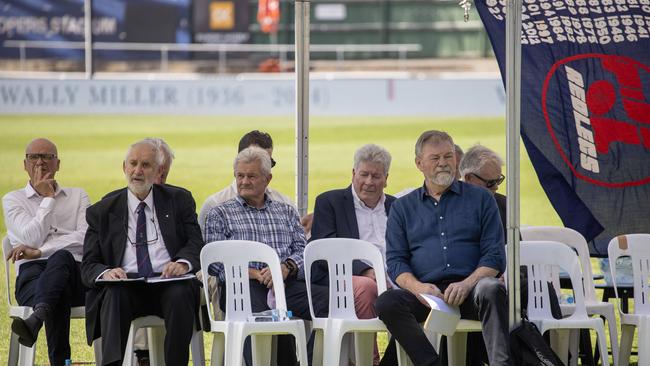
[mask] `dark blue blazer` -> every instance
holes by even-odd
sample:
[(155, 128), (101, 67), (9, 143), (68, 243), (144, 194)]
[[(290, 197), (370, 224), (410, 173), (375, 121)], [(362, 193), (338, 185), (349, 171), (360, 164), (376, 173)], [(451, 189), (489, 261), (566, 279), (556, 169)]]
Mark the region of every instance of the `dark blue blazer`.
[[(351, 185), (346, 188), (328, 191), (321, 194), (316, 198), (314, 209), (313, 225), (311, 232), (311, 240), (337, 237), (359, 239), (359, 232), (354, 205), (354, 201), (351, 190)], [(327, 285), (327, 266), (321, 264), (314, 267), (312, 274), (312, 283)], [(370, 267), (362, 261), (353, 261), (353, 275), (359, 275)], [(386, 194), (385, 205), (386, 214), (388, 215), (390, 208), (396, 197)]]

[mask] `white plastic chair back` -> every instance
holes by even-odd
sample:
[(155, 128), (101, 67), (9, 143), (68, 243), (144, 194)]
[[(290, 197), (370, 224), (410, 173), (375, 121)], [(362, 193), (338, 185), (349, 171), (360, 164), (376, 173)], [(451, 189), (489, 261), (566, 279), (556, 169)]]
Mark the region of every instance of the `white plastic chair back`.
[(634, 291), (634, 314), (650, 314), (650, 284), (649, 280), (650, 274), (650, 234), (629, 234), (616, 237), (611, 240), (608, 246), (608, 251), (611, 273), (617, 298), (619, 298), (616, 281), (616, 262), (619, 257), (624, 256), (629, 256), (632, 262)]
[[(379, 294), (383, 293), (386, 289), (385, 267), (382, 255), (376, 246), (368, 242), (356, 239), (342, 238), (328, 238), (311, 241), (306, 247), (304, 253), (304, 264), (306, 280), (310, 284), (312, 263), (321, 259), (327, 261), (329, 276), (329, 318), (346, 319), (357, 319), (354, 304), (354, 297), (352, 281), (353, 271), (352, 260), (362, 260), (370, 263), (374, 269)], [(311, 316), (315, 318), (312, 302), (311, 286), (307, 285), (307, 290)]]
[[(271, 271), (275, 295), (276, 309), (287, 311), (282, 274), (279, 259), (275, 250), (266, 244), (251, 241), (235, 240), (227, 241), (218, 241), (206, 244), (201, 250), (200, 257), (203, 278), (208, 278), (208, 266), (213, 263), (222, 263), (224, 271), (227, 291), (226, 298), (225, 321), (246, 321), (252, 312), (250, 299), (249, 276), (248, 270), (250, 262), (259, 262), (266, 263)], [(211, 320), (215, 321), (211, 307), (208, 312)], [(208, 287), (204, 286), (205, 295), (209, 300)], [(212, 306), (209, 301), (208, 306)]]
[[(543, 241), (545, 240), (559, 242), (568, 245), (576, 251), (581, 265), (583, 277), (586, 303), (590, 303), (599, 302), (596, 296), (588, 245), (586, 239), (578, 232), (572, 229), (563, 227), (544, 226), (538, 227), (530, 226), (521, 229), (521, 235), (524, 241)], [(559, 291), (560, 285), (554, 283), (555, 288)]]
[(521, 241), (521, 250), (520, 264), (528, 267), (528, 313), (530, 319), (553, 319), (550, 306), (550, 302), (547, 283), (550, 278), (552, 267), (558, 267), (565, 271), (569, 274), (574, 291), (575, 303), (575, 312), (565, 320), (581, 318), (587, 318), (587, 314), (584, 299), (584, 289), (581, 268), (577, 255), (572, 249), (563, 243), (550, 241)]

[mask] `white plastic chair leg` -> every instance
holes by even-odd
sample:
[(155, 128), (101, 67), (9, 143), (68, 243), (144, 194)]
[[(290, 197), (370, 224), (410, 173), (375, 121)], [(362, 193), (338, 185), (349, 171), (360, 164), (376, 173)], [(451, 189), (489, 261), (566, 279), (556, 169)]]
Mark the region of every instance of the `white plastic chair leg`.
[(404, 349), (399, 343), (399, 342), (395, 341), (396, 346), (396, 350), (398, 361), (398, 365), (401, 366), (414, 366), (414, 365), (410, 358)]
[(355, 338), (353, 333), (346, 333), (343, 337), (341, 343), (339, 362), (339, 366), (348, 366), (354, 360), (355, 354)]
[(375, 333), (369, 332), (358, 332), (354, 334), (354, 341), (355, 345), (354, 349), (355, 355), (355, 362), (356, 366), (372, 366), (373, 362), (374, 355)]
[(634, 325), (622, 324), (621, 329), (621, 337), (619, 349), (619, 353), (618, 362), (619, 366), (629, 366), (629, 362), (631, 354), (631, 351), (634, 335), (636, 328)]
[(226, 366), (239, 366), (243, 365), (244, 360), (243, 355), (245, 338), (242, 331), (240, 327), (235, 326), (230, 329), (228, 333), (225, 337), (225, 357), (224, 361)]
[(8, 356), (8, 365), (11, 366), (17, 366), (19, 361), (19, 351), (20, 345), (18, 341), (18, 337), (15, 333), (11, 332), (10, 331), (10, 336)]
[(190, 345), (193, 363), (194, 366), (205, 366), (205, 358), (203, 336), (203, 331), (200, 329), (194, 333), (192, 337), (191, 343)]
[[(609, 331), (610, 339), (610, 347), (611, 345), (614, 366), (619, 366), (619, 351), (618, 336), (617, 323), (616, 321), (614, 307), (610, 307), (601, 314), (606, 319)], [(608, 355), (602, 355), (602, 357), (606, 357)]]
[(609, 366), (609, 358), (607, 348), (607, 341), (605, 335), (604, 327), (603, 323), (601, 319), (598, 320), (601, 320), (596, 329), (597, 333), (597, 340), (599, 349), (602, 356), (601, 359), (601, 366)]
[(447, 342), (448, 364), (451, 365), (466, 365), (466, 352), (467, 332), (457, 332), (450, 336), (447, 337)]
[(165, 366), (164, 353), (164, 348), (165, 328), (161, 326), (154, 327), (147, 327), (147, 334), (149, 342), (149, 350), (150, 364), (154, 366)]
[(323, 366), (323, 358), (324, 356), (323, 352), (324, 348), (324, 337), (322, 329), (314, 329), (314, 337), (312, 357), (312, 366)]
[(101, 337), (96, 339), (93, 342), (94, 355), (95, 359), (95, 364), (97, 365), (101, 365), (102, 356)]
[(300, 365), (308, 365), (307, 342), (306, 333), (305, 328), (302, 322), (298, 322), (296, 325), (296, 330), (293, 334), (296, 342), (296, 348), (298, 351), (298, 360), (300, 361)]
[(134, 352), (134, 345), (133, 347), (135, 333), (136, 329), (132, 321), (129, 330), (129, 335), (127, 339), (126, 346), (123, 357), (123, 361), (122, 366), (133, 366), (136, 364)]
[(638, 327), (638, 338), (637, 342), (638, 354), (639, 365), (646, 365), (650, 364), (650, 346), (648, 345), (650, 342), (650, 333), (648, 333), (650, 330), (650, 325), (648, 321), (648, 317), (641, 317)]
[(570, 366), (578, 366), (579, 352), (580, 335), (581, 329), (571, 329), (569, 332), (569, 342), (570, 362)]
[[(333, 327), (331, 326), (325, 334), (324, 332), (324, 349), (328, 351), (324, 355), (323, 360), (323, 364), (327, 366), (330, 365), (340, 365), (341, 357), (341, 351), (344, 335), (340, 333), (340, 328)], [(347, 362), (347, 356), (346, 359)]]
[(35, 343), (33, 347), (27, 347), (20, 345), (19, 350), (19, 365), (24, 366), (30, 366), (34, 365), (36, 349), (36, 345)]

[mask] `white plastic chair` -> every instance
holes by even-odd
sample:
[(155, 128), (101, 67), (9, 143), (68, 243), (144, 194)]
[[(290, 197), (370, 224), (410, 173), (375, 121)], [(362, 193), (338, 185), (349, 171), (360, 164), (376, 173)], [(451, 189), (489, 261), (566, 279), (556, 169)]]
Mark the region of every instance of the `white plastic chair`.
[(243, 361), (244, 340), (251, 335), (253, 350), (253, 360), (255, 364), (269, 365), (271, 361), (272, 347), (272, 335), (281, 334), (292, 334), (295, 338), (301, 366), (307, 364), (307, 358), (305, 326), (302, 320), (291, 320), (275, 322), (249, 322), (248, 317), (252, 315), (250, 296), (248, 267), (250, 262), (259, 262), (266, 263), (271, 271), (277, 309), (283, 312), (287, 311), (283, 279), (279, 259), (274, 249), (267, 245), (253, 241), (232, 240), (212, 242), (205, 245), (200, 254), (205, 296), (209, 299), (207, 283), (209, 265), (213, 263), (223, 264), (227, 287), (225, 320), (215, 321), (212, 309), (213, 304), (208, 301), (211, 333), (214, 333), (211, 361), (213, 365), (221, 365), (225, 357), (226, 366), (240, 366)]
[[(602, 356), (602, 365), (609, 366), (605, 336), (603, 320), (599, 318), (590, 318), (587, 314), (585, 301), (582, 271), (577, 255), (572, 249), (563, 243), (550, 241), (521, 241), (520, 265), (527, 266), (528, 276), (528, 317), (530, 321), (536, 324), (542, 334), (549, 330), (588, 329), (596, 329), (599, 349)], [(575, 310), (571, 315), (562, 319), (554, 319), (551, 313), (548, 287), (545, 283), (550, 282), (552, 274), (552, 268), (557, 266), (569, 274), (574, 291), (575, 303)]]
[(358, 319), (355, 312), (352, 276), (352, 260), (365, 260), (374, 268), (378, 291), (378, 296), (386, 290), (386, 280), (384, 264), (382, 256), (378, 249), (371, 243), (357, 239), (339, 238), (328, 238), (311, 241), (306, 247), (304, 253), (304, 259), (305, 277), (308, 283), (311, 278), (311, 267), (314, 262), (320, 260), (327, 260), (329, 276), (329, 314), (327, 318), (316, 317), (312, 301), (311, 286), (307, 285), (310, 311), (315, 332), (315, 343), (313, 359), (313, 365), (339, 365), (341, 360), (343, 336), (353, 332), (354, 336), (356, 365), (372, 365), (373, 359), (374, 337), (377, 331), (387, 331), (384, 323), (377, 318), (371, 319)]
[[(524, 241), (538, 241), (543, 240), (559, 242), (567, 245), (576, 251), (582, 268), (584, 291), (584, 300), (588, 315), (599, 315), (606, 319), (609, 330), (612, 353), (615, 366), (617, 366), (619, 354), (617, 324), (615, 314), (614, 304), (607, 302), (600, 301), (596, 295), (590, 258), (589, 253), (588, 245), (584, 237), (578, 232), (569, 228), (547, 226), (549, 227), (530, 227), (521, 228), (521, 235)], [(569, 314), (574, 310), (574, 305), (561, 305), (564, 315)], [(553, 280), (556, 291), (560, 291), (559, 278), (555, 275)], [(572, 360), (576, 366), (578, 357), (573, 357)], [(602, 357), (608, 357), (607, 353), (602, 355)]]
[(613, 238), (609, 243), (608, 252), (611, 272), (617, 299), (619, 299), (616, 281), (616, 262), (619, 257), (626, 256), (631, 257), (634, 280), (634, 305), (632, 313), (624, 313), (619, 304), (619, 310), (622, 334), (620, 344), (619, 365), (628, 366), (635, 328), (638, 328), (638, 349), (639, 365), (648, 365), (650, 361), (650, 283), (649, 279), (650, 273), (650, 234), (630, 234)]
[[(132, 366), (137, 365), (134, 352), (135, 338), (136, 331), (141, 328), (147, 328), (147, 335), (150, 363), (150, 365), (155, 366), (165, 365), (164, 356), (164, 346), (165, 330), (164, 319), (157, 316), (145, 316), (134, 319), (131, 323), (127, 343), (124, 355), (123, 366)], [(201, 366), (205, 365), (205, 361), (202, 329), (197, 329), (192, 336), (190, 347), (192, 356), (192, 362), (194, 366)]]
[[(15, 333), (10, 332), (9, 348), (8, 353), (8, 365), (13, 366), (19, 365), (24, 366), (29, 366), (34, 365), (36, 347), (36, 343), (31, 347), (25, 347), (18, 342), (18, 337)], [(11, 275), (9, 263), (5, 261), (5, 286), (10, 318), (16, 318), (27, 319), (33, 312), (33, 308), (28, 306), (20, 306), (12, 304), (12, 298), (10, 288), (11, 283), (16, 281)], [(71, 307), (71, 319), (85, 319), (85, 306)], [(5, 236), (2, 242), (2, 249), (3, 259), (6, 259), (12, 248), (9, 238)], [(101, 343), (95, 340), (94, 345), (96, 363), (99, 364), (101, 359)]]

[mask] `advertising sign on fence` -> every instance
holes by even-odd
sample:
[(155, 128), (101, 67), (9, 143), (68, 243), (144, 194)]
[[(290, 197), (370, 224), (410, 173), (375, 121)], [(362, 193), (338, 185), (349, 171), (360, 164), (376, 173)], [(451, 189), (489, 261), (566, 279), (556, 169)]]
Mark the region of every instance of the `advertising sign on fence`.
[[(566, 226), (578, 230), (589, 240), (594, 240), (593, 254), (607, 254), (607, 242), (615, 235), (650, 231), (650, 106), (650, 0), (525, 0), (523, 5), (521, 43), (522, 47), (521, 76), (521, 132), (524, 143), (544, 190)], [(488, 32), (503, 75), (505, 64), (505, 0), (478, 0), (476, 6)]]

